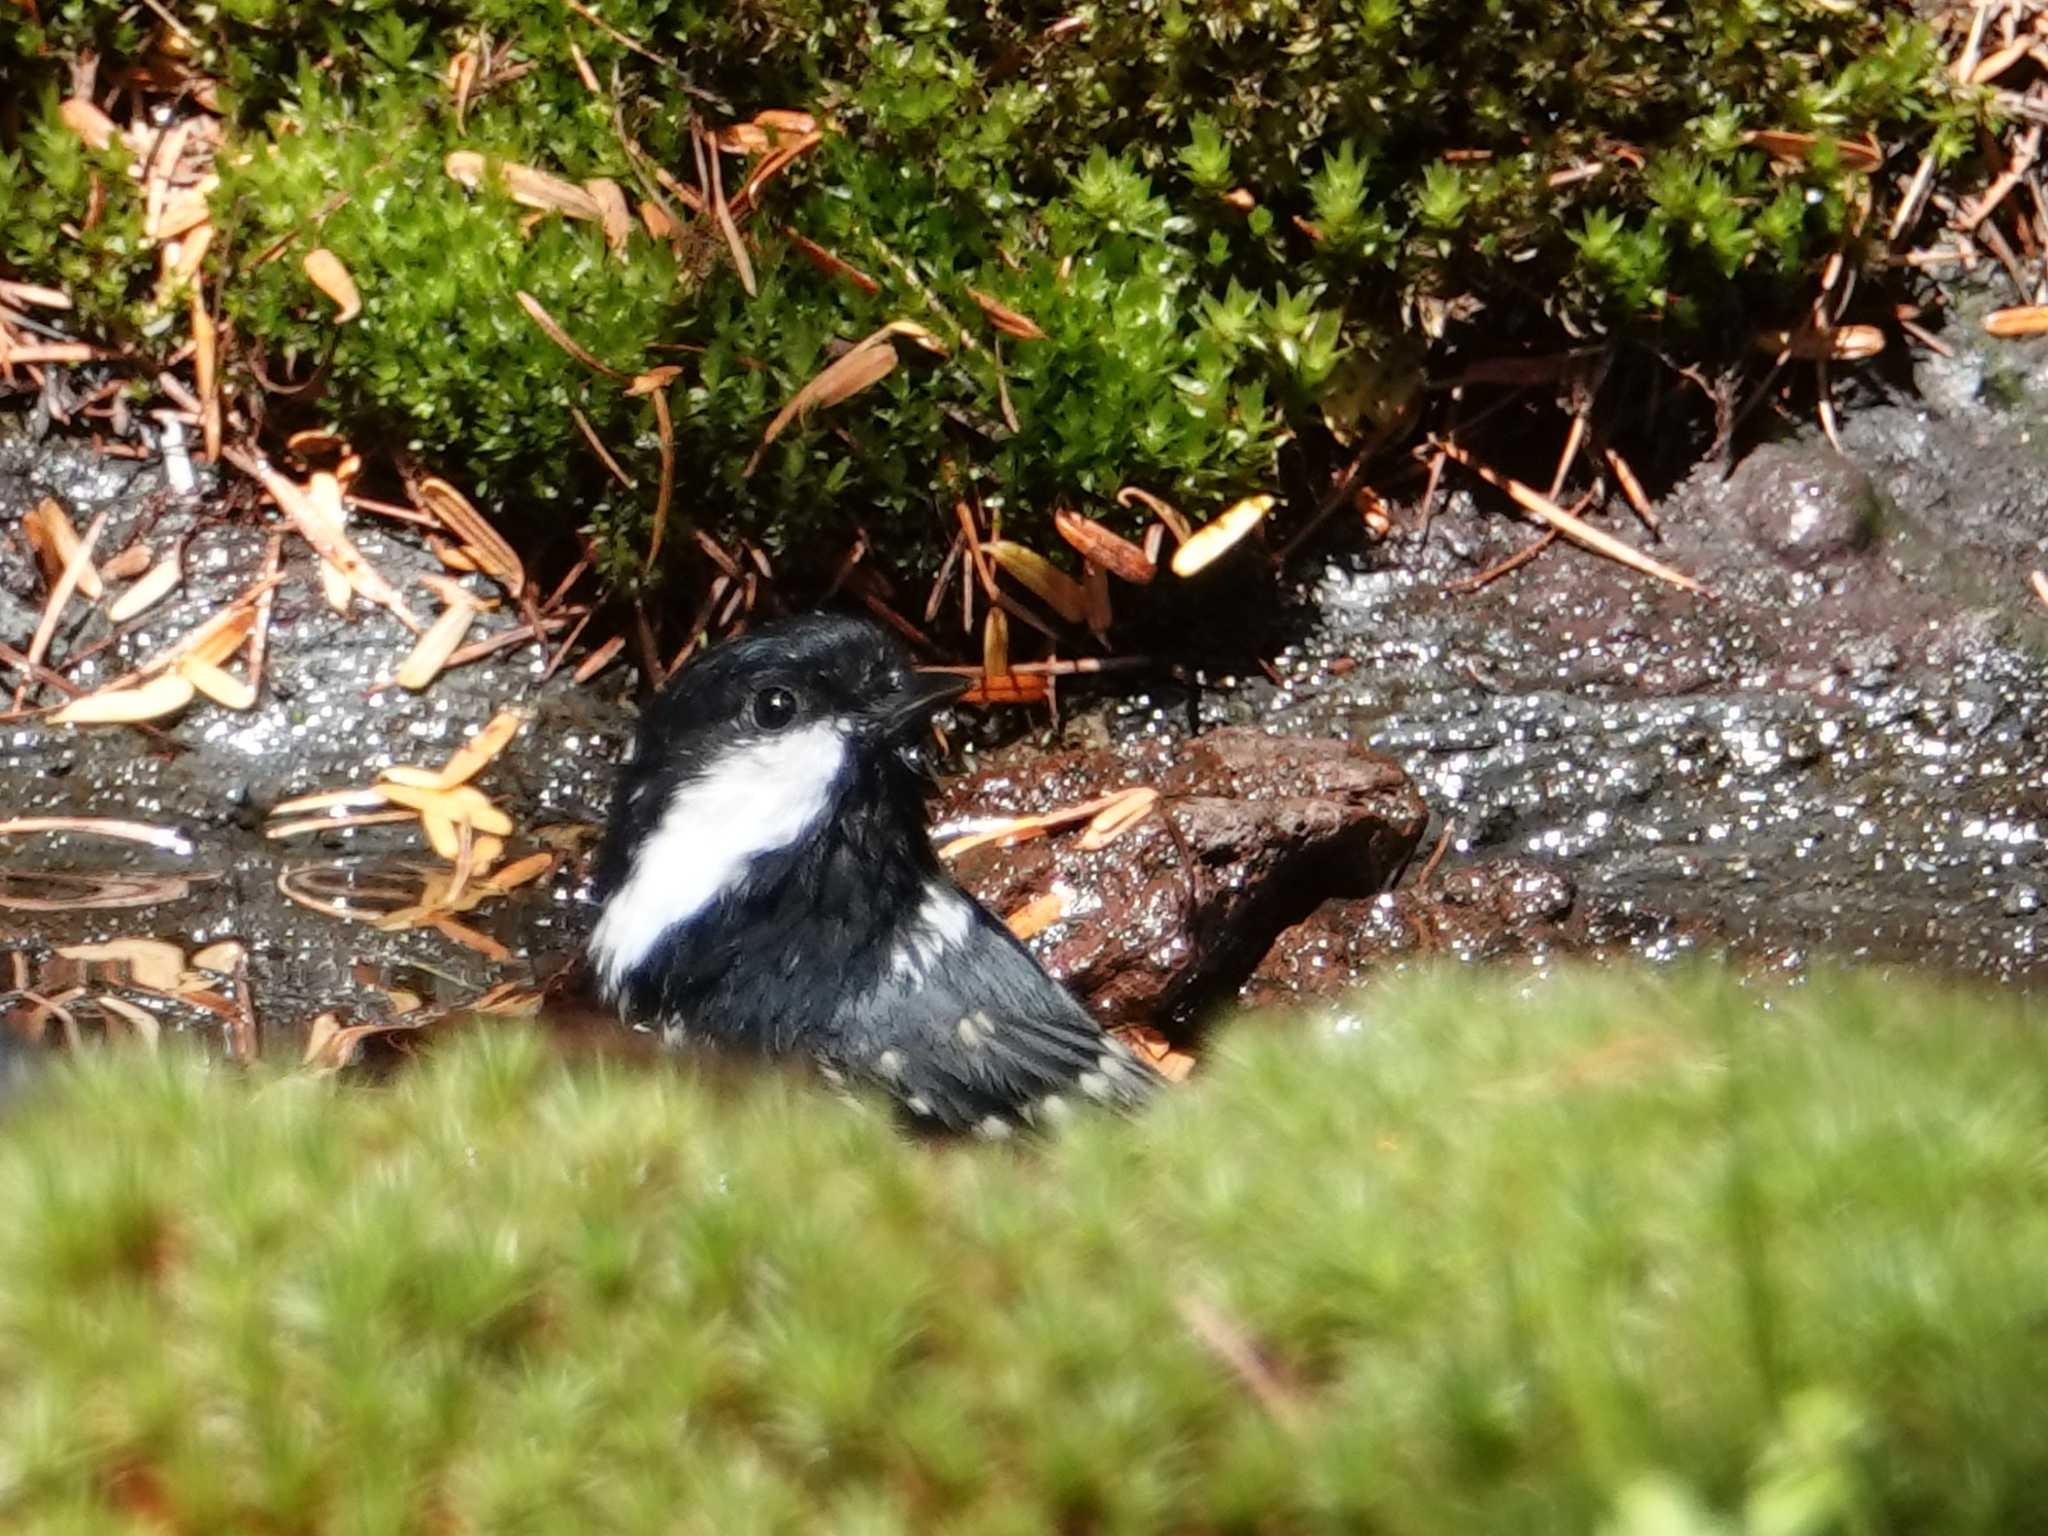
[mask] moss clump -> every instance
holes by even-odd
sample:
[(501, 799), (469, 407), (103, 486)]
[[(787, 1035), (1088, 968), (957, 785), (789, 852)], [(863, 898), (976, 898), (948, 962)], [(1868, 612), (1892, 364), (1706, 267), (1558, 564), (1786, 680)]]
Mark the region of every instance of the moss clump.
[[(1413, 383), (1416, 331), (1472, 340), (1488, 355), (1610, 327), (1653, 326), (1715, 351), (1741, 305), (1772, 309), (1840, 242), (1869, 178), (1843, 168), (1831, 140), (1912, 135), (1951, 155), (1967, 143), (1966, 114), (1944, 83), (1930, 32), (1877, 6), (1725, 0), (1682, 6), (1595, 0), (1283, 0), (1231, 7), (1153, 0), (1074, 13), (925, 0), (878, 6), (803, 0), (619, 0), (604, 17), (667, 62), (659, 66), (554, 0), (353, 0), (342, 6), (223, 0), (199, 9), (187, 62), (216, 76), (235, 132), (217, 203), (230, 238), (208, 259), (227, 319), (278, 370), (330, 356), (325, 408), (359, 430), (381, 421), (505, 505), (572, 502), (614, 531), (620, 569), (638, 554), (650, 499), (608, 486), (569, 425), (574, 404), (652, 485), (650, 409), (560, 353), (512, 302), (527, 291), (615, 368), (681, 363), (675, 403), (691, 516), (830, 563), (856, 521), (884, 545), (927, 546), (952, 528), (943, 501), (970, 479), (1027, 536), (1060, 500), (1118, 517), (1107, 497), (1134, 481), (1201, 509), (1272, 482), (1277, 444), (1393, 411)], [(616, 261), (593, 226), (545, 221), (527, 237), (501, 191), (465, 192), (441, 171), (458, 147), (643, 192), (655, 164), (695, 181), (689, 130), (773, 107), (817, 112), (828, 138), (769, 189), (750, 227), (761, 292), (747, 299), (707, 225), (677, 253), (639, 230)], [(843, 343), (905, 316), (938, 330), (953, 350), (778, 442), (755, 477), (739, 473), (770, 414)], [(73, 154), (29, 130), (0, 176), (38, 191), (29, 235), (10, 217), (0, 256), (29, 274), (110, 277), (47, 233), (87, 192)], [(147, 16), (115, 0), (60, 0), (37, 26), (9, 9), (16, 59), (50, 73), (87, 45), (110, 65), (148, 52)], [(288, 232), (335, 250), (364, 288), (365, 316), (338, 331), (292, 262), (249, 259)], [(458, 50), (502, 69), (460, 121), (444, 79)], [(1048, 336), (997, 347), (970, 288), (1030, 317)], [(880, 285), (872, 295), (803, 261), (785, 229), (836, 251)], [(1805, 164), (1774, 167), (1746, 131), (1811, 131), (1821, 141)], [(109, 327), (134, 333), (137, 315), (102, 303)]]
[(2048, 1459), (2035, 1425), (2048, 1367), (2032, 1347), (2048, 1213), (2042, 1156), (2048, 1047), (2016, 1002), (1837, 976), (1770, 993), (1709, 976), (1518, 981), (1457, 976), (1389, 984), (1337, 1025), (1243, 1024), (1207, 1077), (1135, 1123), (1091, 1122), (1042, 1150), (905, 1145), (885, 1120), (778, 1079), (715, 1089), (682, 1076), (570, 1072), (525, 1035), (465, 1041), (391, 1091), (243, 1082), (135, 1062), (88, 1066), (8, 1120), (0, 1160), (0, 1521), (24, 1528), (330, 1529), (1109, 1530), (2013, 1531), (2031, 1519)]

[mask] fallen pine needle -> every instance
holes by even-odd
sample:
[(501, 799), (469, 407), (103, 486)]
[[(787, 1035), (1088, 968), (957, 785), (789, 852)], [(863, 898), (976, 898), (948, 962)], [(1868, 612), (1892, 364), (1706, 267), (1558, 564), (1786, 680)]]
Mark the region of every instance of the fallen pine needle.
[(91, 567), (91, 556), (111, 509), (103, 508), (95, 516), (79, 541), (70, 551), (63, 568), (51, 592), (28, 649), (27, 657), (30, 667), (39, 665), (53, 637), (61, 613)]
[(1527, 485), (1479, 463), (1462, 447), (1448, 440), (1432, 439), (1432, 445), (1510, 496), (1522, 508), (1577, 543), (1640, 572), (1691, 592), (1711, 597), (1712, 593), (1695, 579), (1639, 551), (1579, 519)]
[(177, 829), (130, 820), (88, 817), (38, 816), (13, 818), (0, 822), (0, 835), (10, 835), (55, 832), (102, 837), (145, 844), (182, 856), (190, 855), (195, 847), (187, 835)]
[(133, 687), (105, 689), (70, 701), (49, 716), (53, 724), (138, 724), (176, 713), (190, 703), (197, 692), (193, 683), (181, 674), (172, 671)]
[(1058, 922), (1066, 913), (1066, 899), (1057, 891), (1048, 891), (1036, 897), (1009, 914), (1005, 921), (1014, 937), (1020, 940), (1029, 940)]
[(353, 589), (368, 600), (386, 608), (417, 636), (423, 627), (388, 580), (367, 561), (324, 506), (315, 503), (313, 490), (298, 484), (243, 447), (225, 449), (223, 457), (264, 486), (279, 509), (323, 559), (339, 569)]
[(334, 816), (312, 816), (284, 822), (265, 828), (264, 835), (269, 840), (281, 840), (307, 833), (355, 827), (414, 822), (417, 818), (416, 813), (410, 810), (364, 812)]
[(621, 633), (613, 636), (602, 644), (579, 664), (573, 675), (577, 683), (587, 683), (615, 659), (624, 646), (625, 636)]
[(522, 290), (514, 294), (520, 305), (534, 322), (561, 350), (591, 369), (608, 377), (624, 381), (628, 379), (627, 375), (604, 364), (576, 342), (532, 295)]

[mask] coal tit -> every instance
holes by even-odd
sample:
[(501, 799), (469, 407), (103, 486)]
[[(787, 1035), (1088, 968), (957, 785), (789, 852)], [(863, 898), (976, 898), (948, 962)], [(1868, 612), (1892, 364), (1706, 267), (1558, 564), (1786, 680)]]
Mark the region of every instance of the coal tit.
[(865, 619), (813, 614), (758, 628), (691, 661), (651, 703), (618, 784), (594, 879), (601, 910), (588, 947), (599, 991), (626, 1015), (680, 1038), (774, 1056), (810, 1056), (829, 1073), (882, 1086), (918, 1125), (998, 1137), (1086, 1102), (1136, 1105), (1160, 1079), (1044, 971), (1005, 926), (958, 887), (937, 859), (925, 823), (920, 747), (933, 714), (964, 691), (959, 678), (914, 671), (893, 636)]

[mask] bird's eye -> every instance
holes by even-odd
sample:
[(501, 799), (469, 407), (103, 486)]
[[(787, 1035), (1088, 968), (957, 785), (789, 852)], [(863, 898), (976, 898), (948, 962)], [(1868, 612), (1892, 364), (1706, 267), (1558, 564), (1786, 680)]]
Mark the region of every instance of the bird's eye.
[(792, 723), (799, 712), (799, 700), (794, 691), (785, 687), (776, 686), (763, 689), (754, 696), (751, 707), (753, 722), (763, 730), (778, 731)]

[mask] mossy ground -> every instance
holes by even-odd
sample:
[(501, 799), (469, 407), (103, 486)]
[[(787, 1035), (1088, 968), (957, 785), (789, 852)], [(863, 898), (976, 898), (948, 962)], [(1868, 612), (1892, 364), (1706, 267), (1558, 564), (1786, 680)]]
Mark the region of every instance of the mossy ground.
[(0, 1525), (57, 1530), (1593, 1531), (1790, 1533), (2023, 1529), (2048, 1474), (2039, 1256), (2048, 1251), (2048, 1047), (2017, 1001), (1848, 975), (1773, 991), (1703, 974), (1411, 980), (1378, 989), (1338, 1022), (1243, 1022), (1199, 1081), (1136, 1122), (1092, 1122), (1042, 1148), (912, 1146), (881, 1117), (790, 1081), (566, 1067), (529, 1034), (472, 1035), (387, 1090), (245, 1080), (140, 1059), (87, 1064), (32, 1092), (0, 1133)]
[[(406, 446), (505, 515), (560, 533), (594, 517), (615, 576), (639, 571), (659, 472), (653, 409), (550, 342), (514, 301), (530, 293), (598, 358), (624, 373), (677, 364), (672, 407), (686, 490), (678, 516), (830, 570), (859, 525), (879, 549), (930, 570), (953, 534), (952, 498), (971, 494), (1054, 555), (1049, 514), (1065, 502), (1138, 532), (1145, 518), (1111, 499), (1127, 483), (1169, 496), (1199, 518), (1286, 478), (1283, 444), (1307, 454), (1296, 480), (1416, 401), (1424, 373), (1579, 344), (1636, 341), (1679, 366), (1740, 358), (1757, 326), (1797, 323), (1831, 254), (1861, 264), (1921, 151), (1947, 166), (1969, 155), (1983, 102), (1946, 78), (1941, 40), (1903, 6), (1749, 0), (1640, 5), (1614, 0), (1269, 0), (1234, 6), (1146, 0), (1106, 7), (826, 0), (615, 0), (601, 28), (557, 0), (354, 0), (322, 6), (218, 0), (169, 29), (124, 0), (49, 0), (39, 11), (0, 7), (0, 62), (22, 86), (0, 129), (0, 265), (73, 292), (82, 326), (162, 359), (185, 338), (186, 293), (160, 287), (119, 151), (90, 155), (58, 121), (57, 97), (81, 57), (183, 111), (194, 90), (219, 101), (225, 138), (203, 284), (230, 343), (223, 376), (254, 418), (334, 421), (368, 448)], [(667, 202), (652, 172), (697, 183), (691, 136), (765, 109), (814, 112), (825, 138), (764, 190), (745, 230), (760, 288), (751, 298), (707, 219), (673, 243), (637, 226), (614, 254), (595, 224), (528, 218), (492, 177), (472, 192), (443, 172), (453, 150), (616, 182), (637, 204)], [(779, 439), (752, 477), (741, 473), (773, 412), (843, 344), (905, 317), (934, 329), (948, 348)], [(339, 327), (298, 261), (317, 242), (355, 274), (364, 313)], [(572, 423), (579, 408), (639, 482), (630, 492), (608, 480)], [(1003, 338), (982, 315), (977, 293), (1030, 317), (1040, 339)], [(813, 269), (797, 238), (827, 247), (867, 274), (867, 288)], [(1871, 135), (1899, 162), (1880, 174), (1844, 161), (1837, 144)], [(1747, 136), (1756, 129), (1813, 136), (1807, 155), (1775, 158)], [(317, 397), (270, 396), (254, 381), (312, 376)], [(472, 100), (449, 89), (458, 61), (485, 69)], [(1627, 431), (1631, 391), (1618, 385), (1600, 419)], [(1875, 270), (1864, 284), (1881, 319), (1889, 286)]]

